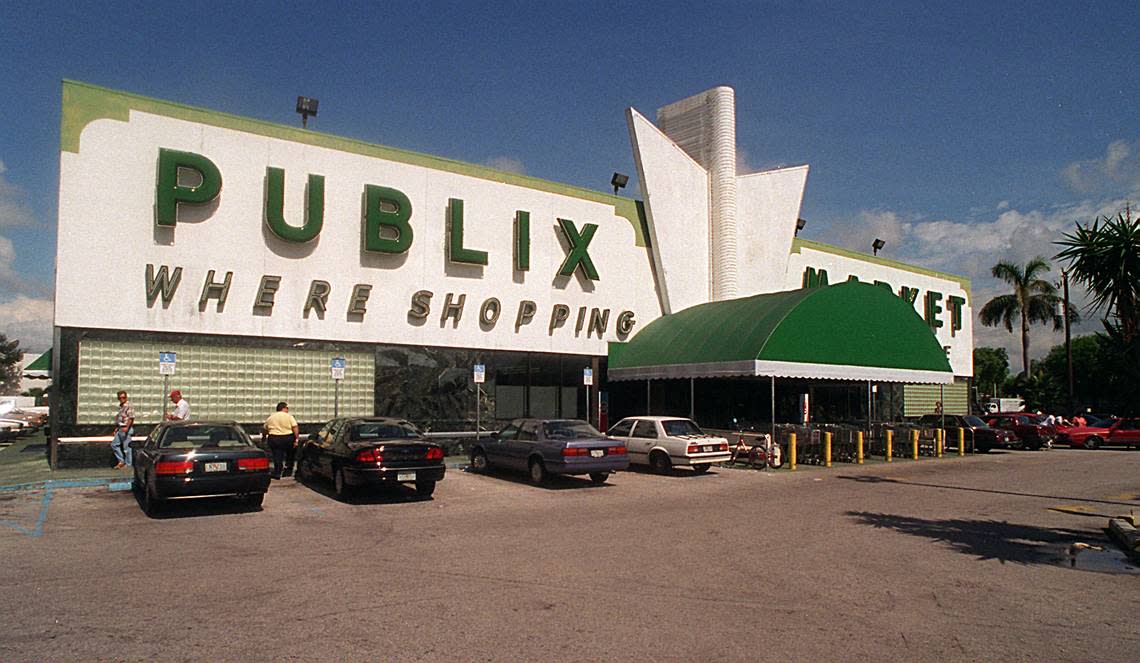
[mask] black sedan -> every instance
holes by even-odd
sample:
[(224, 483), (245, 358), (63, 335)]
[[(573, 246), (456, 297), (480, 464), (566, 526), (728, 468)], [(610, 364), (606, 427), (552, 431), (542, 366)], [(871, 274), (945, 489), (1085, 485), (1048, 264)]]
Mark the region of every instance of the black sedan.
[(298, 455), (297, 476), (301, 481), (318, 474), (332, 480), (337, 498), (344, 499), (357, 487), (401, 483), (414, 484), (416, 492), (421, 497), (432, 496), (437, 482), (444, 478), (445, 470), (443, 448), (439, 445), (428, 441), (414, 425), (404, 420), (393, 418), (340, 418), (330, 421), (304, 441)]
[(171, 499), (223, 496), (237, 496), (254, 509), (260, 508), (270, 484), (269, 455), (258, 448), (238, 424), (231, 422), (193, 422), (177, 421), (158, 425), (143, 442), (132, 442), (133, 456), (133, 487), (140, 496), (145, 511), (152, 515)]

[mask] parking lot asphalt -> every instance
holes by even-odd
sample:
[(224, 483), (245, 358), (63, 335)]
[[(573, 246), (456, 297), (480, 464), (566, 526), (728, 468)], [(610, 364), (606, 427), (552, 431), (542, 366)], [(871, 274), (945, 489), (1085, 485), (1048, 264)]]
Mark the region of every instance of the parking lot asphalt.
[(1140, 509), (1140, 452), (1065, 449), (786, 472), (716, 469), (705, 475), (622, 472), (602, 487), (571, 477), (537, 488), (520, 476), (450, 471), (431, 500), (418, 500), (409, 490), (337, 502), (326, 485), (275, 482), (260, 513), (216, 500), (180, 504), (158, 519), (144, 516), (131, 493), (101, 488), (11, 491), (0, 495), (1, 660), (655, 660), (659, 661), (762, 660), (1050, 661), (1133, 660), (1139, 648), (1140, 574), (1125, 564), (1094, 564), (1095, 547), (1111, 547), (1102, 530), (1108, 516)]

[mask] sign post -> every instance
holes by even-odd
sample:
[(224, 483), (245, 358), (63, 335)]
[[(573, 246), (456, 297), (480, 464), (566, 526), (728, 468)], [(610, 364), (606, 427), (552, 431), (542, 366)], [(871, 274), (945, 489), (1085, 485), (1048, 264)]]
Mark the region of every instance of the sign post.
[(586, 404), (587, 422), (589, 422), (591, 415), (591, 407), (592, 403), (591, 398), (590, 388), (593, 383), (593, 372), (592, 368), (583, 368), (583, 383), (586, 387)]
[(345, 358), (339, 357), (335, 357), (331, 359), (330, 368), (331, 376), (334, 381), (334, 418), (339, 415), (339, 387), (340, 381), (344, 379), (346, 366), (346, 362)]
[(480, 440), (481, 424), (481, 386), (485, 381), (485, 364), (475, 364), (473, 368), (473, 379), (476, 389), (475, 395), (476, 405), (476, 440)]
[(159, 352), (159, 374), (163, 376), (163, 393), (160, 400), (163, 404), (163, 414), (162, 419), (165, 420), (167, 413), (167, 395), (169, 392), (169, 382), (170, 376), (175, 374), (176, 362), (176, 352)]

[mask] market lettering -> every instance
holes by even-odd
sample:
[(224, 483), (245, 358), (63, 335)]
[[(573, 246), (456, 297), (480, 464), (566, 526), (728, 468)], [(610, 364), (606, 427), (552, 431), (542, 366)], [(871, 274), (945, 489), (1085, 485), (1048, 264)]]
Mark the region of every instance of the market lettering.
[[(173, 229), (176, 225), (180, 205), (204, 205), (217, 201), (222, 191), (222, 175), (216, 164), (203, 155), (159, 147), (155, 194), (155, 225)], [(364, 184), (361, 228), (363, 252), (375, 254), (404, 254), (411, 248), (415, 235), (412, 224), (413, 206), (407, 195), (394, 188), (370, 184)], [(308, 172), (304, 194), (303, 221), (299, 226), (288, 223), (285, 217), (285, 169), (269, 166), (264, 173), (264, 224), (277, 239), (293, 243), (308, 243), (318, 238), (325, 223), (325, 177)], [(583, 224), (580, 231), (573, 220), (558, 218), (556, 228), (566, 243), (566, 256), (556, 272), (559, 277), (569, 277), (577, 271), (587, 280), (599, 280), (598, 272), (588, 250), (599, 226), (591, 223)], [(464, 200), (450, 197), (445, 215), (447, 260), (452, 263), (480, 266), (488, 265), (489, 251), (467, 247), (464, 240)], [(515, 271), (526, 272), (530, 267), (530, 212), (518, 209), (513, 220), (513, 266)], [(272, 309), (272, 292), (264, 290), (255, 308), (263, 311)], [(305, 309), (323, 312), (313, 300), (308, 300)]]
[[(957, 296), (947, 296), (935, 291), (927, 291), (923, 298), (921, 315), (933, 332), (945, 325), (941, 315), (945, 311), (949, 311), (951, 336), (955, 336), (957, 331), (962, 329), (963, 306), (966, 302), (965, 298)], [(826, 269), (817, 269), (809, 266), (805, 268), (802, 278), (802, 287), (807, 288), (825, 287), (829, 285), (829, 277)], [(921, 293), (920, 289), (904, 285), (898, 289), (898, 296), (914, 308)], [(872, 284), (894, 293), (891, 283), (875, 279)], [(860, 280), (856, 274), (850, 274), (847, 278), (848, 282)], [(942, 304), (944, 296), (946, 304), (945, 310)]]

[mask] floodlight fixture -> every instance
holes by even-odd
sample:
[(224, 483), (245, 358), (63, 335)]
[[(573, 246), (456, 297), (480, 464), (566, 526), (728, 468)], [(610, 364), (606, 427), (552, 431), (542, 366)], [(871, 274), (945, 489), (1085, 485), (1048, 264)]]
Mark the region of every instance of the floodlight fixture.
[(798, 236), (798, 232), (802, 230), (806, 225), (806, 220), (802, 218), (797, 218), (795, 229), (795, 236)]
[(617, 194), (619, 189), (623, 188), (628, 184), (629, 176), (618, 172), (614, 172), (610, 182), (613, 187), (615, 196)]
[(878, 251), (882, 249), (885, 245), (884, 241), (876, 237), (872, 244), (873, 251), (873, 255), (877, 255)]
[(309, 116), (316, 116), (318, 112), (319, 99), (301, 96), (298, 96), (297, 101), (296, 110), (302, 117), (302, 124), (303, 128), (307, 128), (307, 120)]

